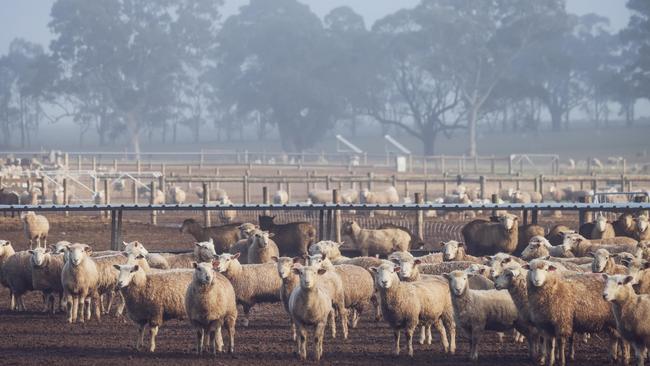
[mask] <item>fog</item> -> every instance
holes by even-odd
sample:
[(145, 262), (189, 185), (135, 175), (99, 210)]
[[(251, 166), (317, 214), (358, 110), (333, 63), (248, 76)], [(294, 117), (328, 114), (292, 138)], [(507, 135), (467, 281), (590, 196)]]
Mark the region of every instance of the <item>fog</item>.
[[(335, 134), (348, 136), (369, 149), (383, 149), (373, 144), (373, 137), (391, 134), (421, 154), (460, 153), (473, 154), (532, 150), (530, 142), (543, 134), (573, 131), (601, 136), (609, 129), (627, 126), (632, 130), (646, 128), (649, 111), (645, 89), (630, 72), (637, 40), (619, 38), (618, 32), (627, 30), (632, 12), (623, 1), (568, 0), (565, 7), (560, 0), (544, 0), (515, 12), (539, 21), (531, 39), (503, 40), (495, 27), (493, 38), (471, 29), (471, 19), (459, 18), (456, 23), (430, 6), (447, 0), (301, 0), (309, 9), (294, 8), (295, 0), (254, 1), (228, 0), (219, 8), (209, 1), (185, 16), (197, 18), (198, 27), (186, 29), (197, 34), (158, 34), (160, 44), (191, 43), (188, 47), (162, 51), (149, 44), (125, 46), (119, 59), (104, 66), (91, 64), (109, 55), (100, 48), (84, 62), (73, 58), (64, 44), (77, 35), (90, 43), (98, 40), (91, 21), (83, 31), (72, 26), (87, 19), (69, 15), (75, 2), (63, 0), (23, 0), (5, 5), (0, 13), (0, 55), (10, 65), (34, 63), (13, 73), (18, 86), (18, 72), (30, 74), (30, 99), (6, 85), (5, 117), (0, 142), (6, 149), (29, 149), (48, 147), (117, 149), (191, 149), (217, 142), (234, 150), (243, 143), (254, 151), (260, 139), (267, 150), (304, 151), (332, 150)], [(642, 140), (608, 148), (623, 154), (633, 154), (644, 147)], [(74, 77), (53, 72), (85, 67), (95, 79)], [(147, 51), (152, 58), (139, 65), (125, 62), (139, 50)], [(490, 143), (503, 133), (518, 136), (524, 143)], [(458, 34), (476, 32), (466, 46), (452, 43)], [(483, 42), (502, 42), (500, 50), (487, 48), (475, 56)], [(119, 34), (110, 41), (114, 50), (130, 42)], [(492, 60), (493, 65), (462, 63), (476, 56)], [(187, 25), (173, 18), (159, 23), (180, 29)], [(128, 80), (121, 86), (106, 80), (117, 75)], [(148, 80), (143, 77), (148, 71), (168, 74)], [(115, 69), (104, 75), (94, 74), (99, 67)], [(15, 112), (20, 100), (27, 100), (26, 110)], [(345, 6), (352, 9), (328, 16), (333, 9)], [(80, 14), (92, 14), (92, 6), (84, 6)], [(441, 36), (427, 41), (419, 37), (425, 34)], [(471, 86), (468, 81), (479, 75), (480, 83)], [(403, 18), (410, 11), (423, 19)], [(136, 112), (124, 97), (141, 107)], [(100, 29), (96, 29), (111, 35), (116, 28)], [(283, 9), (284, 14), (273, 14), (274, 7)], [(149, 30), (132, 28), (135, 35)], [(211, 20), (211, 28), (198, 21)], [(310, 20), (310, 11), (321, 20)], [(354, 29), (362, 21), (364, 30)], [(123, 88), (135, 88), (125, 94)]]

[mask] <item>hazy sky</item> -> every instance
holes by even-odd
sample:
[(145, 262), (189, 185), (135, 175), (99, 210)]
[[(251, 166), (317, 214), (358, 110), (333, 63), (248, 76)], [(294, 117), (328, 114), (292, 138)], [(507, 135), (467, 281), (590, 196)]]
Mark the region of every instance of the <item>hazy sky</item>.
[[(16, 37), (21, 37), (31, 41), (47, 45), (51, 37), (47, 25), (49, 21), (50, 8), (54, 0), (5, 0), (0, 15), (0, 54), (6, 53), (10, 41)], [(369, 26), (376, 20), (400, 8), (414, 6), (420, 0), (302, 0), (302, 2), (309, 4), (313, 11), (322, 17), (332, 8), (343, 5), (348, 5), (364, 16)], [(568, 10), (578, 14), (593, 12), (606, 16), (611, 19), (613, 29), (618, 30), (626, 25), (630, 15), (625, 6), (626, 0), (568, 0)], [(224, 13), (229, 14), (236, 12), (239, 6), (248, 3), (248, 0), (226, 0)]]

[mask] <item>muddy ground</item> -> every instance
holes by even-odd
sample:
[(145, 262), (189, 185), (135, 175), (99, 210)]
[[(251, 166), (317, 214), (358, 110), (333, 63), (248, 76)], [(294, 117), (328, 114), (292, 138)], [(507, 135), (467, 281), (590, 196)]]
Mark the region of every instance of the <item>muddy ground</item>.
[[(85, 325), (69, 325), (62, 314), (48, 315), (41, 312), (42, 302), (40, 294), (34, 293), (27, 295), (28, 313), (12, 313), (8, 311), (8, 291), (3, 288), (0, 292), (0, 365), (66, 365), (72, 363), (94, 365), (132, 364), (155, 365), (187, 363), (217, 365), (300, 365), (293, 353), (295, 347), (289, 336), (288, 319), (280, 303), (254, 307), (249, 328), (237, 327), (235, 354), (199, 358), (193, 352), (195, 334), (186, 321), (170, 321), (162, 327), (158, 337), (156, 354), (134, 352), (133, 347), (137, 330), (132, 323), (110, 316), (105, 316), (99, 324), (93, 320)], [(351, 331), (349, 340), (325, 338), (323, 364), (364, 365), (470, 365), (467, 355), (468, 343), (462, 336), (458, 338), (459, 349), (456, 356), (445, 356), (436, 338), (433, 346), (415, 346), (415, 359), (404, 356), (392, 357), (392, 333), (384, 322), (373, 322), (372, 310), (363, 316), (358, 328)], [(52, 215), (51, 241), (66, 240), (92, 243), (97, 250), (107, 249), (110, 237), (109, 222), (99, 216), (73, 216), (66, 218), (61, 215)], [(136, 216), (125, 222), (123, 238), (127, 240), (141, 240), (156, 249), (177, 249), (190, 248), (193, 241), (188, 235), (183, 235), (170, 223), (182, 221), (182, 217), (166, 219), (170, 227), (155, 227), (135, 221)], [(480, 365), (515, 365), (528, 364), (525, 344), (514, 344), (509, 335), (503, 343), (499, 343), (495, 333), (486, 334), (480, 350)], [(589, 344), (579, 344), (575, 365), (604, 364), (607, 360), (606, 345), (599, 336), (594, 336)], [(0, 237), (17, 243), (17, 249), (24, 249), (26, 245), (18, 219), (0, 218)]]

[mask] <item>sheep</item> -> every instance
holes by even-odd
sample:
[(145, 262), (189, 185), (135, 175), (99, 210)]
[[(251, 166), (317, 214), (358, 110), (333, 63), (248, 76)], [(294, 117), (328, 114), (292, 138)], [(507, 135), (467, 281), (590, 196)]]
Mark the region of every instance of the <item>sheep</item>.
[(374, 292), (374, 285), (372, 277), (368, 271), (358, 266), (341, 264), (334, 266), (327, 256), (322, 254), (308, 255), (308, 265), (324, 268), (329, 271), (334, 271), (341, 279), (344, 295), (344, 303), (346, 308), (352, 311), (351, 320), (351, 327), (356, 328), (360, 316), (363, 311), (369, 304)]
[(297, 340), (298, 355), (303, 362), (307, 359), (307, 352), (306, 348), (307, 338), (306, 326), (314, 326), (315, 346), (315, 360), (319, 361), (322, 355), (324, 334), (326, 324), (331, 315), (334, 311), (332, 307), (332, 300), (327, 291), (318, 284), (322, 283), (322, 276), (328, 272), (326, 269), (307, 266), (298, 265), (292, 269), (294, 274), (299, 276), (299, 285), (292, 292), (289, 299), (289, 313), (296, 326), (298, 335)]
[(538, 225), (534, 224), (530, 224), (518, 227), (518, 239), (517, 247), (512, 254), (518, 256), (520, 256), (523, 251), (529, 244), (531, 239), (536, 236), (544, 236), (545, 232), (544, 228)]
[(59, 305), (63, 297), (63, 288), (61, 280), (61, 273), (64, 265), (63, 254), (53, 254), (43, 248), (38, 248), (28, 251), (31, 255), (30, 261), (31, 271), (32, 288), (37, 291), (42, 291), (47, 299), (51, 314), (55, 314), (56, 310), (54, 300), (54, 294), (59, 294)]
[(378, 266), (384, 263), (391, 263), (387, 261), (380, 259), (376, 257), (357, 257), (338, 262), (338, 264), (349, 264), (358, 266), (363, 268), (370, 271), (370, 267)]
[(36, 188), (32, 188), (32, 189), (28, 191), (24, 191), (20, 196), (20, 204), (25, 205), (36, 205), (40, 204), (38, 199), (40, 194), (40, 190)]
[[(635, 352), (635, 357), (638, 365), (643, 366), (645, 360), (648, 346), (650, 346), (650, 329), (648, 326), (648, 314), (650, 314), (650, 295), (637, 295), (632, 287), (633, 277), (624, 275), (611, 275), (603, 274), (606, 283), (602, 292), (604, 299), (612, 304), (611, 308), (616, 320), (616, 326), (622, 338), (631, 344)], [(623, 362), (627, 364), (627, 358)]]
[[(114, 270), (114, 265), (129, 264), (128, 257), (127, 251), (123, 254), (111, 255), (96, 257), (92, 257), (92, 259), (95, 263), (97, 271), (97, 278), (96, 289), (100, 296), (99, 304), (100, 310), (103, 314), (109, 314), (116, 293), (116, 283), (118, 275)], [(147, 262), (144, 260), (137, 263), (146, 271), (150, 270)], [(103, 298), (105, 294), (108, 298), (108, 303), (106, 307), (104, 307)], [(123, 311), (123, 306), (118, 306), (117, 314), (121, 315)], [(140, 257), (144, 259), (144, 256), (140, 255)]]
[(193, 253), (173, 254), (168, 254), (166, 253), (162, 254), (170, 268), (192, 268), (192, 262), (211, 262), (217, 254), (211, 237), (208, 241), (199, 242), (195, 243)]
[(334, 264), (341, 264), (345, 261), (349, 260), (350, 258), (341, 255), (340, 249), (341, 243), (336, 242), (332, 241), (321, 241), (309, 247), (308, 251), (310, 255), (321, 254), (325, 256)]
[(606, 249), (599, 249), (589, 255), (593, 257), (592, 268), (592, 273), (603, 273), (611, 275), (623, 274), (627, 274), (627, 268), (622, 265), (617, 265), (614, 260), (614, 259)]
[(175, 186), (174, 186), (170, 188), (168, 192), (169, 196), (167, 200), (167, 202), (172, 204), (179, 205), (184, 204), (186, 201), (186, 194), (184, 190), (179, 187)]
[[(389, 257), (390, 261), (400, 266), (400, 279), (407, 281), (416, 281), (422, 279), (429, 279), (433, 276), (439, 276), (454, 270), (466, 270), (477, 263), (472, 262), (462, 262), (458, 261), (452, 262), (446, 262), (435, 264), (423, 264), (419, 258), (413, 257), (409, 252), (394, 252)], [(470, 275), (470, 288), (475, 289), (494, 289), (494, 284), (490, 280), (482, 276), (476, 275)]]
[[(6, 190), (3, 186), (0, 189), (0, 205), (18, 205), (20, 202), (20, 196), (15, 192)], [(12, 216), (13, 218), (13, 213)]]
[(609, 239), (615, 237), (615, 232), (614, 228), (612, 224), (608, 222), (606, 216), (600, 215), (596, 218), (594, 227), (591, 233), (591, 239)]
[[(222, 222), (229, 223), (233, 222), (237, 216), (237, 214), (236, 210), (220, 210), (219, 212), (219, 216)], [(233, 205), (233, 202), (227, 197), (223, 197), (222, 199), (218, 201), (220, 206), (221, 205)]]
[(534, 259), (548, 256), (561, 257), (573, 257), (573, 253), (566, 247), (563, 245), (552, 246), (548, 239), (542, 236), (534, 236), (530, 241), (529, 245), (525, 248), (521, 254), (521, 258), (527, 261)]
[[(228, 198), (229, 197), (227, 193), (224, 189), (218, 188), (210, 190), (210, 192), (209, 197), (211, 201), (221, 201)], [(199, 188), (195, 192), (196, 195), (199, 200), (203, 200), (203, 190)]]
[[(370, 267), (371, 271), (374, 272), (374, 278), (380, 294), (382, 315), (394, 332), (395, 345), (394, 354), (399, 356), (400, 348), (400, 331), (404, 329), (409, 356), (413, 357), (414, 353), (412, 343), (413, 335), (418, 325), (428, 327), (434, 325), (440, 334), (443, 345), (444, 351), (451, 354), (455, 353), (455, 329), (453, 326), (453, 314), (442, 309), (436, 298), (440, 294), (430, 282), (401, 282), (396, 274), (400, 272), (400, 267), (389, 264), (383, 264), (378, 267)], [(451, 338), (453, 344), (448, 341), (444, 324), (449, 326)], [(451, 329), (453, 329), (454, 334), (451, 334)]]
[(308, 247), (316, 241), (316, 230), (313, 225), (307, 222), (295, 222), (284, 224), (277, 224), (274, 222), (275, 216), (267, 216), (263, 215), (259, 217), (259, 223), (260, 229), (274, 234), (274, 240), (278, 247), (281, 256), (300, 257), (308, 253)]
[(277, 272), (282, 281), (282, 287), (280, 293), (280, 297), (285, 310), (290, 317), (290, 324), (292, 336), (292, 340), (296, 342), (296, 328), (290, 313), (289, 306), (289, 299), (292, 292), (298, 284), (299, 278), (292, 271), (294, 263), (299, 262), (299, 258), (294, 259), (287, 257), (274, 257), (273, 261), (277, 263)]
[(235, 244), (239, 239), (239, 227), (242, 223), (230, 223), (222, 226), (202, 227), (195, 219), (185, 219), (179, 229), (181, 233), (188, 233), (194, 237), (197, 242), (205, 242), (212, 239), (215, 246), (215, 250), (219, 253), (227, 252), (231, 245)]
[(477, 257), (469, 255), (466, 253), (464, 244), (454, 240), (452, 240), (445, 243), (441, 242), (443, 246), (443, 261), (466, 261), (478, 263), (483, 263), (483, 260)]
[(247, 327), (249, 323), (249, 316), (251, 308), (258, 303), (274, 303), (280, 301), (280, 291), (282, 287), (282, 282), (278, 276), (274, 275), (276, 271), (276, 265), (272, 263), (260, 264), (250, 264), (242, 265), (238, 260), (240, 254), (219, 254), (213, 263), (215, 269), (229, 279), (235, 290), (237, 304), (243, 305), (244, 315), (243, 325)]
[(37, 247), (41, 247), (41, 239), (43, 242), (43, 247), (47, 247), (47, 238), (49, 230), (49, 223), (46, 217), (41, 215), (36, 215), (34, 212), (30, 211), (20, 216), (22, 218), (25, 235), (30, 245), (30, 249), (33, 249), (33, 244), (36, 243)]
[(478, 348), (483, 330), (504, 331), (516, 328), (520, 332), (527, 332), (527, 327), (519, 321), (519, 313), (511, 297), (507, 291), (499, 290), (470, 290), (468, 284), (468, 274), (464, 271), (454, 271), (444, 275), (448, 279), (452, 295), (452, 301), (455, 315), (456, 325), (465, 331), (470, 339), (470, 358), (473, 362), (478, 360)]
[(518, 322), (528, 329), (528, 334), (524, 333), (528, 341), (529, 357), (534, 360), (539, 355), (538, 342), (538, 332), (531, 320), (528, 298), (527, 277), (527, 271), (522, 268), (505, 268), (495, 279), (495, 288), (498, 290), (507, 290), (511, 297), (518, 311)]
[(333, 199), (333, 194), (331, 190), (313, 190), (308, 192), (308, 198), (310, 199), (313, 204), (323, 204), (332, 203)]
[(394, 187), (390, 186), (382, 191), (371, 191), (367, 189), (362, 189), (359, 196), (360, 198), (360, 203), (365, 204), (394, 204), (399, 203), (399, 195)]
[(487, 264), (490, 268), (490, 277), (495, 278), (504, 268), (512, 266), (518, 267), (526, 264), (526, 261), (508, 254), (506, 253), (498, 253), (494, 255), (487, 257)]
[(254, 231), (258, 230), (260, 228), (256, 225), (251, 223), (245, 223), (239, 226), (240, 235), (239, 233), (239, 240), (229, 248), (228, 253), (233, 254), (240, 253), (240, 258), (239, 260), (241, 264), (248, 264), (248, 249), (250, 245), (250, 237)]
[(153, 193), (153, 199), (149, 201), (151, 204), (156, 205), (164, 205), (166, 202), (165, 198), (165, 194), (162, 190), (158, 189), (156, 189)]
[[(90, 318), (91, 311), (90, 304), (85, 300), (90, 296), (95, 307), (95, 317), (99, 322), (100, 319), (99, 295), (97, 288), (99, 274), (95, 263), (90, 257), (92, 250), (89, 245), (76, 243), (65, 247), (67, 259), (62, 270), (61, 279), (68, 312), (68, 322), (73, 323), (78, 320), (83, 323), (85, 318)], [(84, 314), (84, 306), (87, 306), (86, 311)], [(78, 319), (78, 313), (82, 314)]]
[(649, 221), (648, 217), (644, 215), (640, 215), (636, 220), (635, 238), (640, 241), (649, 241), (650, 239)]
[[(615, 326), (615, 322), (608, 303), (602, 298), (603, 284), (601, 278), (592, 274), (572, 274), (566, 278), (559, 276), (556, 265), (542, 260), (535, 260), (523, 267), (528, 270), (527, 279), (529, 305), (531, 320), (544, 336), (546, 345), (545, 356), (550, 366), (554, 363), (555, 347), (555, 339), (559, 342), (558, 351), (561, 365), (566, 365), (565, 354), (566, 341), (575, 333), (597, 333), (604, 330), (611, 334)], [(612, 352), (609, 357), (614, 357)]]
[(27, 311), (23, 299), (23, 295), (28, 292), (33, 290), (30, 262), (31, 258), (31, 254), (27, 251), (14, 252), (10, 242), (6, 242), (3, 246), (5, 257), (2, 267), (2, 279), (3, 285), (9, 288), (10, 292), (10, 311)]
[(512, 194), (511, 201), (513, 203), (538, 203), (542, 202), (543, 196), (538, 192), (525, 192), (517, 190)]
[[(7, 240), (0, 240), (0, 284), (5, 287), (9, 287), (9, 285), (5, 278), (2, 270), (4, 265), (11, 256), (15, 255), (15, 251), (13, 247), (11, 242)], [(15, 304), (15, 298), (10, 288), (10, 309), (14, 310)]]
[(574, 233), (575, 231), (564, 225), (558, 224), (553, 227), (546, 236), (546, 238), (550, 244), (554, 246), (561, 245), (564, 239), (565, 233)]
[(287, 192), (283, 190), (279, 190), (274, 193), (273, 200), (272, 199), (273, 204), (280, 205), (285, 205), (289, 203), (289, 196)]
[(619, 236), (619, 237), (623, 236), (628, 237), (635, 238), (635, 233), (636, 227), (634, 217), (631, 213), (622, 213), (618, 218), (613, 224), (615, 233), (615, 236)]
[(151, 268), (160, 269), (170, 269), (171, 267), (169, 263), (166, 258), (162, 255), (158, 253), (151, 253), (145, 248), (143, 244), (137, 241), (135, 241), (128, 243), (123, 241), (123, 251), (128, 254), (136, 257), (140, 255), (144, 256), (148, 264)]
[(275, 235), (258, 229), (254, 231), (249, 239), (249, 246), (247, 252), (247, 264), (259, 264), (272, 262), (272, 257), (279, 257), (279, 251), (275, 242), (271, 238)]
[(610, 239), (603, 239), (602, 241), (585, 239), (581, 234), (571, 234), (566, 235), (562, 245), (572, 252), (577, 257), (582, 257), (587, 256), (589, 252), (594, 252), (599, 249), (606, 249), (613, 254), (623, 252), (629, 252), (633, 253), (636, 252), (637, 244), (633, 239), (625, 237), (618, 237)]
[(229, 335), (229, 342), (228, 353), (234, 353), (235, 325), (238, 314), (234, 289), (229, 280), (213, 270), (212, 263), (193, 263), (194, 272), (192, 281), (186, 290), (184, 302), (188, 319), (191, 325), (197, 329), (197, 354), (202, 355), (205, 334), (208, 333), (210, 346), (214, 355), (223, 351), (223, 342), (221, 330), (224, 325)]
[(114, 268), (118, 271), (117, 287), (124, 298), (128, 318), (138, 325), (139, 333), (136, 339), (135, 349), (140, 352), (144, 339), (145, 328), (148, 324), (150, 331), (150, 344), (149, 351), (154, 352), (156, 348), (156, 338), (158, 331), (164, 320), (177, 319), (181, 320), (186, 318), (185, 299), (185, 294), (192, 280), (194, 272), (192, 269), (178, 269), (154, 271), (148, 273), (137, 264), (125, 264), (121, 265), (115, 264)]
[(340, 191), (339, 195), (340, 203), (345, 204), (351, 204), (358, 203), (359, 201), (359, 193), (357, 190), (351, 189), (345, 189), (341, 191)]
[(391, 223), (382, 223), (377, 229), (399, 229), (409, 234), (410, 238), (409, 249), (423, 249), (425, 244), (422, 240), (409, 229), (403, 226), (396, 225)]
[(483, 220), (474, 220), (463, 227), (462, 232), (468, 253), (475, 255), (491, 255), (499, 252), (512, 253), (516, 249), (518, 242), (518, 224), (517, 226), (518, 217), (509, 214), (498, 216), (498, 223), (494, 223)]
[(383, 229), (377, 230), (363, 229), (354, 221), (348, 221), (343, 224), (342, 233), (348, 235), (352, 240), (356, 249), (360, 251), (362, 256), (375, 255), (387, 255), (395, 251), (408, 251), (411, 239), (409, 234), (402, 230), (398, 229)]

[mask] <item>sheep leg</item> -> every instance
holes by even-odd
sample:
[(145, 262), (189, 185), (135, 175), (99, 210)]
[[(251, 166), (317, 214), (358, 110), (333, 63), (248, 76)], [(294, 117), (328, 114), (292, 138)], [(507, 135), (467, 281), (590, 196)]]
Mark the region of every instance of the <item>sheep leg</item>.
[(14, 293), (10, 289), (10, 310), (12, 311), (16, 310), (16, 302)]
[(645, 357), (645, 350), (643, 346), (634, 342), (635, 343), (631, 343), (635, 353), (636, 366), (642, 366), (644, 365)]
[(200, 356), (203, 352), (204, 343), (205, 331), (202, 327), (201, 329), (197, 330), (197, 346), (196, 351), (198, 356), (199, 355)]
[(49, 293), (47, 301), (48, 301), (46, 311), (48, 311), (48, 309), (51, 314), (55, 314), (55, 296), (53, 293)]
[(328, 317), (328, 323), (330, 327), (331, 331), (331, 335), (333, 339), (335, 339), (337, 334), (336, 329), (335, 313), (333, 309), (329, 314)]
[(25, 312), (27, 310), (24, 302), (24, 298), (23, 295), (21, 295), (17, 297), (17, 299), (19, 306), (19, 311)]
[(71, 313), (69, 320), (70, 323), (75, 323), (77, 320), (79, 305), (79, 297), (77, 296), (73, 296), (72, 300)]
[(420, 338), (418, 343), (421, 345), (424, 345), (426, 341), (426, 326), (424, 325), (421, 326)]
[[(222, 325), (218, 324), (216, 328), (216, 332), (213, 332), (216, 338), (216, 350), (220, 353), (222, 353), (224, 344), (222, 334)], [(212, 353), (216, 354), (215, 352)]]
[(226, 317), (225, 324), (229, 334), (229, 347), (228, 352), (232, 354), (233, 352), (234, 354), (235, 328), (236, 316), (232, 317)]
[(155, 340), (159, 329), (159, 326), (155, 325), (156, 326), (151, 326), (150, 324), (150, 338), (151, 336), (150, 345), (150, 351), (151, 353), (155, 352), (156, 344)]
[(243, 304), (244, 316), (243, 323), (241, 324), (245, 327), (248, 327), (249, 323), (249, 317), (250, 311), (252, 306), (245, 304)]
[(443, 317), (443, 323), (449, 335), (449, 353), (453, 355), (456, 350), (456, 327), (455, 322), (453, 318), (453, 314), (446, 313)]
[(322, 355), (323, 351), (323, 341), (325, 330), (326, 325), (325, 322), (320, 322), (316, 325), (315, 334), (315, 361), (319, 361)]
[[(429, 345), (433, 344), (432, 343), (432, 334), (431, 325), (428, 325), (427, 328), (427, 338), (426, 343)], [(446, 341), (446, 330), (444, 334), (444, 338)], [(443, 329), (444, 331), (444, 326)]]
[(307, 338), (307, 332), (306, 328), (302, 325), (299, 325), (299, 329), (298, 330), (299, 334), (298, 341), (298, 352), (300, 360), (305, 361), (307, 358), (307, 352), (306, 348)]
[(413, 345), (413, 337), (416, 327), (417, 326), (413, 326), (408, 328), (407, 328), (405, 332), (407, 345), (408, 345), (408, 355), (412, 358), (414, 354)]
[[(109, 314), (114, 300), (114, 291), (109, 291), (107, 295), (107, 303), (106, 307), (102, 309), (102, 314)], [(102, 308), (103, 306), (103, 301), (102, 303)]]
[(137, 351), (140, 351), (142, 346), (144, 342), (145, 326), (145, 324), (139, 324), (139, 330), (138, 328), (139, 333), (137, 338), (136, 339), (136, 347), (135, 347)]
[(339, 315), (341, 319), (341, 325), (343, 334), (343, 338), (344, 340), (348, 338), (348, 314), (347, 310), (344, 305), (344, 302), (342, 301), (339, 306), (338, 309)]
[(116, 315), (118, 316), (122, 316), (124, 313), (125, 305), (125, 301), (124, 297), (121, 292), (118, 291), (117, 293), (120, 300), (120, 304), (117, 306)]
[[(441, 321), (437, 319), (434, 323), (434, 326), (438, 333), (439, 333), (443, 348), (443, 349), (445, 353), (449, 353), (449, 342), (447, 336), (446, 330)], [(431, 329), (429, 326), (428, 331), (428, 344), (431, 344), (432, 339), (431, 334)]]
[(394, 329), (394, 340), (395, 344), (394, 353), (395, 356), (398, 356), (400, 352), (400, 330), (398, 329)]
[(295, 341), (296, 341), (297, 336), (296, 331), (296, 327), (294, 322), (292, 321), (294, 320), (290, 320), (290, 325), (292, 336), (292, 340)]
[[(558, 342), (559, 342), (558, 346), (559, 352), (559, 361), (561, 366), (565, 366), (566, 364), (566, 346), (567, 338), (565, 337), (559, 337)], [(571, 338), (573, 337), (569, 337), (569, 339)]]
[(382, 320), (382, 315), (380, 298), (376, 290), (375, 292), (371, 298), (371, 302), (372, 302), (375, 308), (375, 321), (377, 322)]
[(350, 309), (351, 314), (350, 315), (350, 325), (352, 329), (355, 329), (357, 325), (359, 319), (359, 315), (356, 309), (352, 308), (353, 309)]
[(478, 346), (480, 342), (481, 334), (480, 335), (480, 330), (475, 328), (474, 330), (473, 328), (471, 333), (470, 340), (470, 358), (473, 362), (478, 360)]

